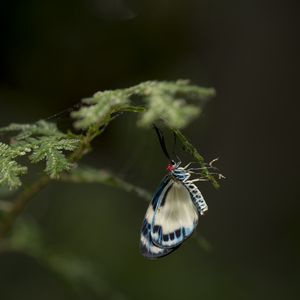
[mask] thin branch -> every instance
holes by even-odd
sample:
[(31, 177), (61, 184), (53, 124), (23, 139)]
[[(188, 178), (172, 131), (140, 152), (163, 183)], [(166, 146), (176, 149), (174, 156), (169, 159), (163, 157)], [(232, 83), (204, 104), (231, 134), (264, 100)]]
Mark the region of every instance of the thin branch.
[(217, 181), (213, 175), (211, 175), (205, 163), (204, 159), (199, 153), (197, 150), (187, 139), (181, 132), (179, 129), (173, 128), (171, 129), (178, 138), (184, 147), (186, 151), (190, 153), (195, 159), (199, 164), (201, 167), (201, 174), (210, 181), (215, 188), (219, 188), (219, 185)]

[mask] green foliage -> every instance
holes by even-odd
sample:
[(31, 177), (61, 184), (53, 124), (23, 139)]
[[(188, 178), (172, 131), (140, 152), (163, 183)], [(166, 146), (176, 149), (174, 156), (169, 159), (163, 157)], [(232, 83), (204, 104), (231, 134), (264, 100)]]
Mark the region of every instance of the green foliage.
[(63, 151), (72, 151), (76, 149), (79, 143), (79, 139), (69, 139), (53, 136), (54, 137), (49, 137), (42, 137), (39, 139), (31, 139), (33, 148), (33, 151), (29, 158), (32, 163), (36, 163), (45, 160), (46, 164), (45, 172), (53, 179), (58, 178), (61, 172), (69, 170), (73, 165), (68, 161), (67, 157), (63, 153)]
[(0, 142), (0, 185), (5, 185), (12, 189), (19, 187), (21, 185), (20, 176), (26, 174), (27, 170), (27, 167), (21, 165), (15, 160), (17, 157), (25, 155), (32, 150), (26, 146), (25, 147), (11, 146)]
[(7, 206), (5, 200), (2, 204), (2, 214), (0, 224), (0, 239), (4, 237), (16, 218), (23, 210), (30, 199), (53, 179), (58, 179), (71, 182), (100, 183), (123, 189), (128, 192), (133, 192), (149, 201), (150, 195), (146, 191), (117, 177), (108, 171), (98, 170), (78, 166), (78, 161), (91, 150), (91, 142), (100, 135), (109, 123), (116, 117), (125, 112), (135, 112), (140, 113), (137, 124), (142, 127), (148, 127), (158, 121), (162, 122), (177, 135), (184, 148), (194, 157), (201, 167), (201, 177), (211, 182), (217, 188), (218, 182), (208, 170), (203, 158), (181, 132), (180, 129), (188, 125), (195, 117), (199, 115), (206, 100), (215, 94), (214, 89), (210, 88), (202, 88), (191, 84), (186, 80), (179, 80), (174, 82), (159, 81), (148, 81), (129, 88), (110, 91), (97, 92), (92, 98), (84, 99), (83, 104), (78, 110), (71, 113), (75, 129), (79, 129), (82, 134), (74, 134), (70, 130), (68, 134), (61, 132), (55, 124), (41, 120), (33, 124), (13, 124), (0, 129), (0, 133), (9, 135), (9, 142), (0, 142), (0, 188), (7, 187), (12, 190), (21, 186), (20, 177), (28, 172), (27, 168), (22, 157), (26, 156), (30, 163), (46, 162), (44, 172), (46, 173), (26, 188), (16, 197), (11, 206)]
[(18, 132), (18, 134), (13, 138), (16, 140), (26, 140), (31, 137), (36, 136), (51, 136), (62, 137), (65, 135), (61, 132), (60, 132), (55, 124), (47, 122), (43, 120), (42, 120), (32, 124), (19, 124), (13, 123), (6, 127), (0, 128), (0, 132)]
[[(188, 80), (179, 80), (175, 82), (159, 82), (151, 81), (143, 83), (133, 88), (133, 93), (137, 93), (145, 97), (146, 109), (140, 118), (138, 124), (143, 127), (147, 127), (159, 120), (163, 120), (168, 127), (181, 128), (185, 127), (196, 117), (201, 113), (201, 106), (203, 106), (205, 100), (214, 95), (214, 89), (208, 88), (202, 88), (194, 85), (190, 85)], [(186, 100), (198, 100), (197, 106), (193, 104), (188, 104)]]
[(37, 163), (45, 159), (46, 165), (45, 172), (52, 178), (58, 178), (61, 172), (71, 169), (71, 164), (68, 160), (63, 151), (74, 151), (78, 146), (80, 140), (63, 133), (57, 129), (56, 125), (45, 121), (40, 121), (34, 124), (12, 124), (6, 127), (0, 129), (0, 132), (11, 132), (16, 134), (11, 139), (11, 145), (0, 143), (0, 185), (8, 186), (11, 189), (17, 188), (21, 185), (20, 176), (27, 173), (27, 167), (22, 165), (15, 160), (19, 157), (27, 155), (29, 159), (32, 163)]
[[(78, 160), (89, 150), (91, 141), (118, 115), (123, 112), (141, 112), (138, 122), (139, 126), (148, 127), (155, 122), (162, 120), (169, 128), (176, 129), (183, 128), (200, 113), (205, 100), (214, 95), (214, 90), (210, 88), (202, 88), (191, 84), (186, 80), (179, 80), (175, 82), (168, 82), (148, 81), (129, 88), (98, 92), (92, 98), (84, 99), (82, 107), (70, 115), (75, 119), (74, 128), (86, 130), (87, 134), (84, 137), (72, 134), (66, 134), (60, 131), (55, 124), (44, 121), (39, 121), (34, 124), (12, 124), (4, 128), (0, 128), (0, 132), (12, 134), (10, 144), (0, 143), (0, 185), (15, 189), (21, 185), (20, 176), (27, 174), (27, 167), (18, 161), (18, 157), (27, 155), (31, 163), (45, 161), (46, 165), (44, 172), (52, 179), (57, 179), (62, 172), (70, 170), (74, 162)], [(188, 104), (187, 100), (198, 101), (198, 105)], [(70, 157), (66, 156), (65, 151), (73, 152)], [(130, 190), (133, 189), (123, 184), (123, 188)], [(117, 185), (122, 186), (121, 180)]]
[[(75, 123), (75, 127), (79, 129), (86, 129), (91, 126), (97, 125), (99, 127), (108, 123), (111, 119), (113, 114), (117, 112), (122, 112), (131, 110), (134, 111), (139, 111), (138, 107), (134, 108), (130, 106), (130, 102), (128, 93), (124, 90), (116, 90), (112, 91), (97, 92), (92, 98), (83, 99), (83, 104), (87, 104), (90, 106), (84, 106), (79, 110), (72, 113), (72, 117), (77, 120)], [(143, 108), (140, 109), (143, 110)]]
[[(83, 103), (89, 105), (83, 107), (79, 110), (72, 113), (72, 117), (76, 119), (75, 128), (85, 129), (96, 124), (100, 126), (108, 123), (112, 115), (117, 112), (131, 111), (136, 112), (142, 112), (138, 124), (143, 127), (147, 127), (158, 120), (162, 120), (170, 127), (183, 128), (201, 112), (201, 107), (198, 105), (187, 104), (186, 100), (202, 100), (201, 105), (203, 105), (203, 101), (214, 95), (214, 90), (210, 88), (202, 88), (194, 85), (190, 85), (188, 81), (184, 80), (179, 80), (175, 82), (166, 82), (148, 81), (126, 89), (120, 89), (112, 91), (97, 92), (92, 98), (84, 99)], [(141, 98), (143, 101), (142, 106), (136, 106), (136, 98)]]

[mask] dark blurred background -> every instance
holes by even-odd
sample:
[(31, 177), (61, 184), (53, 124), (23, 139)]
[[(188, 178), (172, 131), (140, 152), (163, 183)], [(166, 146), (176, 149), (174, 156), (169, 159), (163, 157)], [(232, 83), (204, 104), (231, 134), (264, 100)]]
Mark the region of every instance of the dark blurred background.
[[(139, 231), (147, 205), (145, 201), (132, 194), (100, 185), (53, 183), (33, 200), (23, 215), (39, 226), (48, 252), (65, 253), (80, 260), (82, 268), (87, 260), (95, 273), (87, 275), (85, 287), (80, 288), (81, 281), (72, 285), (41, 261), (21, 251), (7, 251), (0, 255), (0, 300), (31, 299), (235, 299), (299, 299), (300, 261), (300, 208), (298, 180), (299, 109), (297, 91), (299, 84), (299, 8), (296, 1), (264, 1), (152, 0), (141, 1), (119, 0), (86, 0), (18, 1), (1, 1), (0, 10), (1, 33), (0, 62), (0, 127), (12, 122), (27, 123), (51, 116), (99, 90), (127, 87), (148, 79), (167, 80), (189, 78), (196, 84), (216, 87), (217, 97), (208, 103), (201, 117), (186, 129), (185, 133), (207, 160), (220, 157), (218, 165), (227, 178), (216, 191), (207, 183), (199, 185), (209, 205), (209, 213), (200, 220), (196, 235), (172, 255), (157, 261), (147, 261), (138, 253)], [(86, 164), (111, 170), (123, 178), (150, 191), (154, 191), (165, 172), (166, 162), (153, 131), (136, 128), (136, 115), (126, 115), (116, 120), (94, 144), (94, 151), (84, 160)], [(56, 263), (65, 266), (71, 277), (79, 272), (70, 260)], [(63, 117), (54, 121), (62, 125), (65, 121)], [(192, 158), (182, 154), (187, 161)]]

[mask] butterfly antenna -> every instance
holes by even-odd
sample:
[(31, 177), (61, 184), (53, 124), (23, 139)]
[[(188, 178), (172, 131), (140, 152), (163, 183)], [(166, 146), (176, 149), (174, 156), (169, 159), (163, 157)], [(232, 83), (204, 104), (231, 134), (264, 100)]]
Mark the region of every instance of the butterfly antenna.
[(164, 136), (161, 130), (154, 124), (153, 123), (153, 127), (155, 130), (157, 135), (162, 149), (166, 157), (171, 161), (171, 159), (166, 147)]
[(177, 154), (176, 152), (177, 140), (177, 134), (176, 136), (175, 132), (173, 132), (173, 139), (174, 137), (173, 147), (172, 154), (176, 157), (178, 162), (181, 162), (181, 160)]

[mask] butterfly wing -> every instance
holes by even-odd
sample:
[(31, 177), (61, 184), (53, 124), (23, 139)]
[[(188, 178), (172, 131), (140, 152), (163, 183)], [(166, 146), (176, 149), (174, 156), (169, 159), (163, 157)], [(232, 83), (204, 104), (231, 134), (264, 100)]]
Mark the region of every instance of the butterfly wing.
[(168, 191), (172, 185), (174, 181), (168, 176), (166, 176), (161, 183), (158, 189), (155, 193), (151, 202), (147, 210), (143, 223), (141, 231), (140, 248), (142, 255), (148, 258), (156, 258), (161, 257), (167, 255), (175, 249), (165, 249), (158, 246), (154, 244), (152, 238), (151, 233), (153, 230), (153, 225), (154, 217), (158, 209), (161, 205), (165, 198)]
[(156, 246), (153, 242), (151, 236), (151, 224), (147, 223), (147, 222), (144, 218), (144, 222), (142, 228), (140, 244), (140, 250), (142, 255), (147, 258), (152, 259), (153, 259), (165, 256), (172, 252), (175, 249), (171, 248), (164, 248), (166, 249)]
[(198, 216), (197, 209), (194, 204), (189, 191), (185, 185), (180, 181), (175, 181), (171, 179), (166, 187), (167, 187), (163, 196), (157, 203), (156, 209), (154, 213), (151, 217), (153, 217), (152, 224), (149, 228), (151, 231), (151, 237), (153, 244), (160, 248), (167, 250), (168, 249), (172, 249), (179, 246), (182, 242), (192, 234), (198, 222)]

